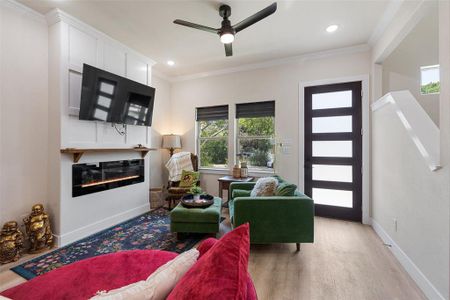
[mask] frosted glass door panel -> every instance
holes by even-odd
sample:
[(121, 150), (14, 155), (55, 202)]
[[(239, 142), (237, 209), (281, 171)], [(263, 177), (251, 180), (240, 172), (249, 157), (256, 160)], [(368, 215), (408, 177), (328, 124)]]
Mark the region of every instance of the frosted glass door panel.
[(353, 204), (353, 191), (335, 190), (330, 189), (312, 188), (312, 197), (315, 204), (319, 204), (326, 205), (342, 207), (352, 208)]
[(305, 134), (304, 143), (304, 193), (314, 199), (315, 207), (315, 215), (319, 216), (358, 221), (362, 221), (362, 177), (360, 173), (362, 169), (362, 137), (361, 133), (362, 115), (361, 107), (362, 99), (362, 81), (348, 82), (304, 87), (305, 98), (304, 113)]
[(313, 164), (312, 175), (313, 180), (327, 181), (344, 182), (352, 182), (353, 177), (352, 176), (352, 166), (338, 165), (325, 165)]
[(336, 116), (332, 117), (320, 117), (312, 118), (312, 133), (333, 133), (352, 132), (352, 116)]
[(312, 141), (312, 156), (315, 157), (352, 157), (352, 141)]
[(317, 93), (312, 95), (312, 110), (319, 109), (339, 108), (346, 107), (352, 107), (352, 91), (351, 90), (347, 91), (332, 92), (324, 93)]

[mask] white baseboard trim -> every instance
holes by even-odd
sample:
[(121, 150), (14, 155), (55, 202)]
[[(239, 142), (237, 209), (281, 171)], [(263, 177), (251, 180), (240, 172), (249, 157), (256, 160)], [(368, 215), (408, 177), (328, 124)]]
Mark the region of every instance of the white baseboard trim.
[(436, 300), (439, 299), (445, 300), (445, 299), (429, 280), (399, 246), (395, 242), (387, 233), (381, 226), (381, 225), (372, 218), (372, 226), (374, 230), (382, 240), (385, 243), (391, 245), (389, 248), (393, 254), (397, 259), (406, 271), (416, 283), (423, 292), (428, 299)]
[(127, 220), (149, 211), (150, 209), (149, 204), (145, 204), (140, 206), (118, 214), (109, 217), (82, 227), (67, 233), (60, 235), (53, 235), (56, 239), (56, 246), (61, 247), (93, 234)]

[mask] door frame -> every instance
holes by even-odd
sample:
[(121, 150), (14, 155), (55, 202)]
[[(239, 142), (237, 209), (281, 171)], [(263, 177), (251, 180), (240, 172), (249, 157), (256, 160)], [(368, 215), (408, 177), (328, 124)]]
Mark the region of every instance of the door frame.
[(301, 81), (299, 84), (299, 123), (298, 125), (299, 131), (299, 185), (304, 189), (305, 185), (304, 174), (304, 163), (305, 159), (304, 154), (304, 145), (305, 141), (304, 128), (304, 87), (323, 85), (334, 84), (357, 81), (361, 81), (362, 85), (362, 101), (361, 105), (362, 121), (362, 205), (362, 223), (369, 225), (371, 224), (370, 210), (370, 106), (369, 83), (369, 74), (355, 76), (343, 77), (311, 81)]

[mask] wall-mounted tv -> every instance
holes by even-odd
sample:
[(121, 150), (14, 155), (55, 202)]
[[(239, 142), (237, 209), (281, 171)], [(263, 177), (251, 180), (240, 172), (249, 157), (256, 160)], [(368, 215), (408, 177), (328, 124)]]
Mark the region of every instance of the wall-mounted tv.
[(79, 117), (80, 120), (89, 120), (109, 122), (113, 123), (134, 125), (151, 126), (155, 92), (154, 88), (88, 65), (84, 63), (83, 67), (81, 99)]

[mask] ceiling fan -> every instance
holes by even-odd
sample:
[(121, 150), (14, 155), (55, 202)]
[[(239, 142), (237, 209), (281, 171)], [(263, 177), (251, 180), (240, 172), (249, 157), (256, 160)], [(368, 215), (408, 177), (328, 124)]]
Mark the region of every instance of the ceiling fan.
[(231, 7), (227, 5), (221, 5), (219, 8), (219, 13), (223, 20), (221, 23), (221, 27), (217, 29), (210, 27), (193, 23), (186, 21), (177, 19), (173, 22), (176, 24), (181, 25), (197, 29), (216, 34), (220, 35), (220, 41), (224, 43), (226, 56), (232, 56), (232, 43), (235, 37), (235, 34), (250, 26), (274, 13), (278, 7), (276, 2), (238, 23), (232, 26), (228, 18), (230, 17), (231, 13)]

